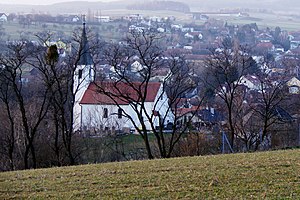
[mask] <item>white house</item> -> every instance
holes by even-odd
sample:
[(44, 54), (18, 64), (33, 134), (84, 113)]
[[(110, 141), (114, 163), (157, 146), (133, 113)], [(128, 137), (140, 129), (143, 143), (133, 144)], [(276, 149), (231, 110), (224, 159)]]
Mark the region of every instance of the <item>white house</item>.
[(183, 49), (190, 50), (194, 49), (193, 48), (192, 46), (188, 45), (187, 45), (183, 47)]
[(193, 38), (195, 37), (192, 35), (193, 34), (187, 33), (183, 36), (186, 38), (194, 39)]
[(251, 90), (259, 90), (261, 87), (261, 83), (260, 81), (256, 76), (252, 75), (248, 75), (241, 77), (241, 78), (239, 82), (240, 85), (243, 85), (247, 87)]
[(4, 13), (0, 13), (0, 22), (7, 22), (7, 15)]
[(139, 61), (135, 61), (135, 62), (131, 64), (131, 71), (135, 73), (139, 72), (144, 69), (144, 67)]
[(155, 22), (161, 22), (161, 17), (153, 16), (151, 18), (150, 16), (150, 21)]
[(98, 22), (106, 22), (104, 23), (110, 22), (110, 16), (95, 16), (95, 18), (96, 18)]
[(138, 114), (133, 110), (131, 100), (138, 102), (140, 98), (135, 89), (139, 88), (143, 93), (147, 88), (147, 92), (145, 100), (145, 111), (143, 115), (148, 130), (151, 130), (151, 125), (147, 119), (146, 114), (153, 115), (152, 121), (155, 127), (159, 125), (159, 116), (163, 116), (167, 115), (166, 123), (173, 121), (173, 116), (171, 113), (167, 114), (168, 106), (168, 99), (166, 93), (164, 92), (162, 84), (158, 82), (149, 82), (148, 87), (144, 86), (139, 82), (135, 82), (130, 87), (128, 84), (121, 82), (117, 83), (113, 82), (100, 82), (102, 88), (104, 86), (106, 92), (109, 92), (117, 96), (123, 96), (125, 97), (111, 99), (111, 98), (97, 91), (97, 83), (91, 83), (85, 92), (80, 102), (81, 110), (81, 125), (82, 129), (95, 130), (100, 133), (104, 130), (121, 130), (125, 131), (134, 129), (134, 126), (132, 122), (126, 114), (130, 116), (138, 127), (140, 127), (139, 118)]
[(141, 14), (132, 14), (126, 17), (125, 18), (130, 21), (136, 21), (143, 20), (143, 15)]
[(167, 31), (163, 28), (159, 27), (158, 29), (157, 27), (157, 31), (161, 33), (165, 33), (163, 32)]
[(76, 15), (72, 15), (70, 16), (71, 22), (79, 22), (80, 21), (80, 17)]
[(132, 31), (139, 32), (141, 33), (145, 31), (145, 27), (132, 25), (130, 26), (129, 27), (129, 31), (132, 32)]
[(66, 15), (64, 19), (62, 20), (65, 22), (71, 22), (76, 23), (80, 21), (81, 19), (82, 18), (77, 15)]
[(299, 94), (300, 92), (300, 80), (298, 78), (294, 77), (288, 81), (287, 84), (287, 85), (289, 89), (289, 93), (294, 94)]

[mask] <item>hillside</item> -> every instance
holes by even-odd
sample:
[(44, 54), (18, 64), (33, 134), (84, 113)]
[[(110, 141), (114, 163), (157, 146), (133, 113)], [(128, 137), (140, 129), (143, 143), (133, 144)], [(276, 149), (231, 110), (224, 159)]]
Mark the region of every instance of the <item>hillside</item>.
[(107, 10), (118, 9), (123, 9), (129, 4), (125, 1), (105, 2), (98, 1), (100, 2), (91, 2), (83, 0), (81, 1), (67, 2), (57, 3), (49, 5), (23, 5), (21, 4), (17, 5), (3, 4), (0, 3), (1, 8), (0, 12), (4, 12), (8, 13), (12, 12), (16, 13), (21, 12), (27, 13), (27, 12), (31, 13), (32, 12), (42, 12), (49, 13), (55, 15), (59, 14), (76, 13), (74, 14), (83, 13), (87, 13), (89, 9), (90, 10), (95, 11)]
[(262, 9), (285, 12), (295, 12), (299, 13), (300, 3), (300, 1), (294, 0), (285, 0), (283, 5), (281, 0), (253, 0), (249, 1), (241, 0), (201, 0), (202, 1), (196, 0), (187, 0), (189, 1), (182, 0), (178, 0), (178, 1), (187, 3), (193, 11), (210, 10), (218, 10), (226, 8), (233, 9), (233, 8), (254, 9)]
[[(0, 12), (8, 12), (6, 13), (15, 12), (38, 12), (36, 11), (51, 13), (51, 14), (72, 13), (83, 13), (89, 10), (96, 11), (125, 9), (134, 5), (138, 5), (142, 3), (148, 3), (152, 1), (126, 0), (122, 0), (110, 2), (104, 2), (100, 0), (97, 2), (91, 2), (87, 0), (81, 0), (83, 1), (66, 2), (49, 5), (18, 5), (0, 4), (1, 9)], [(300, 1), (294, 0), (286, 0), (283, 6), (282, 1), (278, 0), (253, 0), (249, 1), (241, 0), (200, 0), (174, 0), (174, 2), (180, 2), (188, 5), (191, 9), (191, 11), (209, 11), (214, 10), (214, 11), (227, 8), (232, 9), (238, 8), (247, 9), (261, 9), (272, 10), (278, 12), (285, 12), (290, 13), (299, 14), (300, 5)], [(151, 2), (157, 2), (156, 0)]]
[(300, 198), (300, 149), (293, 150), (266, 152), (246, 154), (223, 155), (199, 157), (191, 157), (161, 160), (135, 161), (130, 162), (114, 163), (57, 168), (23, 171), (0, 173), (0, 199), (22, 198), (63, 199), (139, 199), (143, 198), (150, 199), (158, 198), (167, 199), (266, 199), (296, 199)]
[(129, 5), (128, 7), (127, 5), (127, 9), (132, 10), (150, 10), (154, 11), (159, 10), (163, 11), (164, 10), (168, 10), (173, 11), (187, 13), (185, 12), (190, 12), (190, 9), (188, 5), (182, 2), (170, 1), (150, 1), (148, 2), (141, 2)]

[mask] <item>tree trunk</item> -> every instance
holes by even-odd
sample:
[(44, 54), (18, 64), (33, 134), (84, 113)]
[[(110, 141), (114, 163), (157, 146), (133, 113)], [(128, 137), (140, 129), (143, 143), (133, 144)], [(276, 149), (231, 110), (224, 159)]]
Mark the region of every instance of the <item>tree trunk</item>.
[(149, 143), (149, 139), (147, 133), (148, 132), (144, 133), (144, 137), (143, 137), (146, 149), (148, 155), (148, 159), (154, 159), (154, 156), (152, 155), (151, 148)]
[(32, 165), (33, 169), (36, 169), (37, 167), (36, 154), (34, 146), (32, 142), (31, 141), (30, 152), (31, 150), (32, 160)]
[(24, 163), (24, 169), (29, 169), (29, 149), (28, 145), (26, 145), (24, 155), (24, 159), (23, 157)]
[(15, 170), (14, 161), (13, 157), (14, 149), (14, 142), (10, 144), (9, 147), (8, 154), (9, 156), (10, 170)]
[(232, 114), (230, 110), (229, 112), (229, 119), (230, 133), (230, 143), (232, 150), (233, 148), (234, 144), (234, 140), (235, 134), (232, 118)]
[[(56, 159), (57, 165), (57, 166), (61, 166), (60, 155), (59, 139), (59, 120), (57, 115), (56, 112), (54, 118), (55, 122), (54, 120), (55, 125), (55, 129), (54, 144), (54, 151)], [(62, 132), (64, 130), (63, 128)]]

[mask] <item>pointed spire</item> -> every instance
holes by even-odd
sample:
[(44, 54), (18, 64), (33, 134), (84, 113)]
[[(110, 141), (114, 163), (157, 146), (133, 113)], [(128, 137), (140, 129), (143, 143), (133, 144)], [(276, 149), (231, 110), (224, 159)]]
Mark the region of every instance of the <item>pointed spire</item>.
[(89, 47), (86, 32), (86, 26), (85, 15), (83, 15), (82, 18), (83, 23), (83, 27), (81, 41), (80, 47), (82, 51), (80, 56), (79, 65), (92, 65), (93, 63), (92, 57), (89, 51)]

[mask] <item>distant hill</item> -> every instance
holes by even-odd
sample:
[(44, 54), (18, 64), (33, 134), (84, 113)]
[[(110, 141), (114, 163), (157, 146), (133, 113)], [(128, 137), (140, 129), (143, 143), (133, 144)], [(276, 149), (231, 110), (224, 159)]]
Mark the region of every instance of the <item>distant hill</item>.
[(239, 8), (260, 9), (264, 9), (277, 11), (292, 12), (298, 12), (299, 14), (300, 6), (300, 1), (298, 0), (284, 0), (286, 1), (278, 0), (253, 0), (249, 1), (241, 0), (187, 0), (189, 1), (183, 0), (178, 0), (178, 1), (187, 3), (190, 7), (192, 11), (209, 10), (219, 10), (225, 8)]
[(128, 6), (127, 5), (127, 9), (134, 10), (150, 10), (154, 11), (161, 10), (166, 10), (182, 12), (189, 12), (190, 10), (189, 6), (185, 3), (173, 1), (151, 1), (149, 2), (145, 2), (135, 3)]
[(153, 5), (157, 4), (158, 10), (173, 10), (178, 7), (176, 3), (180, 2), (185, 4), (177, 4), (182, 6), (181, 10), (182, 9), (191, 8), (191, 11), (207, 11), (224, 9), (228, 8), (232, 9), (236, 8), (251, 9), (265, 9), (280, 12), (280, 11), (292, 13), (299, 14), (300, 6), (300, 0), (285, 0), (284, 3), (280, 0), (253, 0), (249, 1), (241, 0), (183, 0), (161, 1), (151, 1), (127, 0), (123, 0), (111, 2), (101, 2), (101, 0), (98, 2), (91, 2), (82, 0), (84, 1), (76, 1), (72, 2), (58, 3), (50, 5), (16, 5), (0, 4), (0, 12), (10, 13), (11, 12), (19, 13), (40, 12), (45, 12), (53, 14), (64, 13), (78, 13), (87, 12), (89, 9), (94, 11), (99, 10), (113, 10), (131, 8), (135, 6), (136, 8), (141, 5), (148, 6), (148, 10), (153, 8)]
[(40, 12), (46, 12), (52, 14), (75, 13), (79, 13), (86, 12), (89, 10), (97, 11), (104, 10), (120, 9), (124, 9), (130, 4), (129, 2), (120, 0), (122, 1), (106, 2), (100, 2), (102, 1), (96, 2), (82, 1), (66, 2), (58, 3), (50, 5), (17, 5), (1, 4), (0, 2), (0, 12), (11, 13), (11, 12), (18, 13)]

